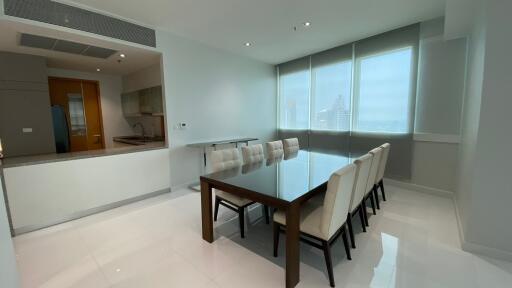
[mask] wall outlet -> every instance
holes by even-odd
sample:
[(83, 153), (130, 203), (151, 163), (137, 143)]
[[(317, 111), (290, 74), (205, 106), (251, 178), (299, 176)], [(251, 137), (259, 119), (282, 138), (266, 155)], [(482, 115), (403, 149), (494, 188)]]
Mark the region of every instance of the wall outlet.
[(185, 122), (181, 122), (175, 125), (175, 129), (180, 130), (185, 130), (187, 128), (187, 124)]
[(33, 131), (33, 129), (31, 128), (22, 128), (22, 132), (25, 133), (32, 133)]

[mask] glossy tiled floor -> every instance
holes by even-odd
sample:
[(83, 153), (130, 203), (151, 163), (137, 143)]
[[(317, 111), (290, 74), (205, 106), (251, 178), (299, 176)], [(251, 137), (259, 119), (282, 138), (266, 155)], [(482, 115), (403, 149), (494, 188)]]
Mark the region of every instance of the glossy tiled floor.
[[(231, 212), (223, 208), (215, 229), (217, 238), (213, 245), (205, 242), (200, 237), (200, 193), (182, 190), (50, 228), (16, 237), (15, 243), (23, 287), (214, 287), (284, 287), (284, 247), (280, 246), (280, 258), (272, 258), (271, 227), (262, 221), (259, 206), (249, 212), (246, 239), (239, 239), (237, 217)], [(469, 254), (460, 250), (455, 216), (451, 200), (444, 198), (388, 187), (388, 201), (383, 203), (378, 215), (370, 217), (370, 231), (366, 233), (356, 230), (357, 250), (352, 250), (353, 261), (347, 260), (340, 240), (333, 247), (333, 256), (335, 280), (338, 287), (510, 287), (512, 280), (512, 264)], [(329, 287), (322, 252), (302, 244), (301, 282), (297, 287)], [(360, 228), (360, 224), (355, 217), (354, 227)]]

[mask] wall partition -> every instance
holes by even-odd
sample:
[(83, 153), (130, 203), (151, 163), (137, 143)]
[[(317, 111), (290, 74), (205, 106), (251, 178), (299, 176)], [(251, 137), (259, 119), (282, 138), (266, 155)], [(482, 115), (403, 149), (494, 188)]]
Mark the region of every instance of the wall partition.
[(324, 150), (344, 154), (351, 157), (361, 154), (385, 142), (390, 142), (393, 148), (390, 156), (387, 176), (402, 179), (410, 179), (413, 137), (419, 39), (419, 23), (398, 29), (278, 65), (279, 95), (279, 137), (298, 137), (301, 145), (311, 150)]

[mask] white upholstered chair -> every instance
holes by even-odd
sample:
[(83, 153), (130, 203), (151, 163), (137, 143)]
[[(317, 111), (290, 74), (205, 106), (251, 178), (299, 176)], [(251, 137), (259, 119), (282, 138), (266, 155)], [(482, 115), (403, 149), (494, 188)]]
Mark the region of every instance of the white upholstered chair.
[(267, 158), (271, 158), (270, 159), (282, 157), (284, 153), (283, 144), (284, 143), (280, 140), (276, 141), (268, 142), (266, 144), (267, 154)]
[(250, 164), (260, 162), (264, 160), (263, 145), (261, 144), (258, 144), (249, 146), (244, 146), (240, 149), (242, 149), (242, 153), (244, 164)]
[[(380, 187), (382, 195), (383, 201), (386, 201), (386, 199), (383, 181), (384, 176), (388, 158), (389, 157), (390, 147), (391, 146), (388, 142), (380, 146), (383, 149), (379, 167), (375, 183), (378, 189)], [(376, 192), (377, 204), (378, 202), (378, 196)]]
[(283, 142), (283, 146), (284, 154), (292, 154), (298, 152), (299, 148), (300, 149), (299, 145), (299, 141), (298, 138), (287, 138), (289, 139), (285, 139), (281, 142)]
[(372, 162), (373, 156), (372, 154), (366, 154), (353, 161), (356, 166), (356, 173), (354, 185), (353, 190), (353, 194), (352, 198), (350, 202), (350, 206), (348, 215), (347, 220), (347, 224), (351, 241), (352, 248), (356, 248), (355, 245), (355, 240), (354, 233), (352, 225), (352, 219), (358, 212), (361, 222), (363, 231), (366, 232), (366, 223), (367, 221), (366, 216), (366, 211), (363, 202), (366, 192), (366, 188), (371, 166)]
[[(373, 149), (369, 152), (373, 157), (366, 188), (365, 200), (363, 201), (363, 206), (365, 206), (365, 201), (368, 197), (371, 201), (372, 210), (374, 215), (376, 215), (375, 196), (374, 198), (375, 192), (375, 180), (377, 176), (378, 171), (382, 154), (382, 148), (378, 147)], [(378, 205), (377, 208), (381, 208)]]
[[(322, 204), (315, 201), (309, 201), (303, 204), (301, 208), (300, 219), (300, 233), (307, 238), (301, 237), (302, 241), (315, 247), (323, 250), (327, 267), (330, 284), (334, 288), (334, 281), (330, 249), (330, 245), (341, 235), (345, 246), (347, 257), (351, 261), (350, 250), (347, 237), (345, 225), (352, 195), (356, 171), (356, 165), (350, 164), (333, 173), (330, 177), (327, 186), (327, 190)], [(279, 210), (274, 213), (274, 256), (277, 257), (277, 251), (279, 240), (279, 235), (282, 226), (286, 226), (286, 216), (284, 211)], [(321, 242), (317, 243), (312, 240)]]
[[(218, 210), (220, 205), (236, 212), (239, 214), (239, 221), (241, 237), (244, 238), (244, 228), (245, 224), (244, 219), (244, 209), (256, 202), (214, 188), (215, 198), (214, 220), (217, 221)], [(238, 149), (232, 148), (233, 149), (228, 149), (213, 151), (211, 153), (211, 165), (213, 172), (218, 172), (241, 167), (242, 163)], [(267, 206), (264, 206), (266, 221), (269, 222), (268, 215), (268, 210)]]

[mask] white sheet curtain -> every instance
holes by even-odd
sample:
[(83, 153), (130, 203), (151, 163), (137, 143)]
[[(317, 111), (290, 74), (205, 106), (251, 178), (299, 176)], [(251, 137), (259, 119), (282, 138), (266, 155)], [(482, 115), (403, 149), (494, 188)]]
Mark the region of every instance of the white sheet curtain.
[(279, 138), (299, 137), (300, 146), (313, 150), (331, 151), (351, 157), (355, 157), (385, 142), (391, 143), (392, 147), (387, 169), (387, 176), (402, 179), (410, 179), (411, 167), (417, 71), (419, 40), (419, 23), (381, 34), (278, 65), (279, 101)]

